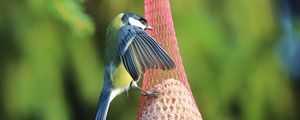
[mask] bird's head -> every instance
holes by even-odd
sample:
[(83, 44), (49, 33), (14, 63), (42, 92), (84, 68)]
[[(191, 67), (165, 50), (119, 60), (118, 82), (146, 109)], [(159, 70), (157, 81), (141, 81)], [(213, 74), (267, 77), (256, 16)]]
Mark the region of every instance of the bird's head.
[(149, 27), (147, 20), (141, 16), (133, 13), (123, 13), (122, 22), (126, 25), (131, 25), (142, 28), (144, 30), (151, 30), (153, 29), (150, 25)]

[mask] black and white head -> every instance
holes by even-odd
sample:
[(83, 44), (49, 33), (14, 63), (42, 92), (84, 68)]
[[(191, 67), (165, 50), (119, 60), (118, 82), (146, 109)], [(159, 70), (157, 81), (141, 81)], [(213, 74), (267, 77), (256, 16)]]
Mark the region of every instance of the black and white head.
[(142, 28), (144, 30), (151, 30), (153, 29), (150, 25), (149, 27), (147, 20), (141, 16), (133, 13), (123, 13), (122, 22), (126, 25), (130, 25)]

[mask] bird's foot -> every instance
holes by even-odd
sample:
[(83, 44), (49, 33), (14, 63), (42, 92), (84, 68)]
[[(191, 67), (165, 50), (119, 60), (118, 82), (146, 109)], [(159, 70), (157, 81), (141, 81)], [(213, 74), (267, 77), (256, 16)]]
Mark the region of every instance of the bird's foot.
[(137, 88), (143, 92), (142, 95), (151, 97), (155, 97), (159, 95), (160, 93), (155, 90), (151, 91), (149, 91), (145, 90), (138, 86), (136, 82), (134, 81), (132, 81), (131, 86), (131, 87), (136, 88)]
[(151, 91), (143, 91), (146, 92), (142, 95), (150, 97), (155, 97), (159, 95), (160, 93), (155, 90)]

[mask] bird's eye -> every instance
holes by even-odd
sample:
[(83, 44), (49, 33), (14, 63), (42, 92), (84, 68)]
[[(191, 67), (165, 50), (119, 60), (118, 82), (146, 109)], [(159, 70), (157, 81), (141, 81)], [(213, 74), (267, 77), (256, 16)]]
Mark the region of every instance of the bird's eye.
[(141, 23), (144, 24), (147, 22), (144, 20), (142, 20)]

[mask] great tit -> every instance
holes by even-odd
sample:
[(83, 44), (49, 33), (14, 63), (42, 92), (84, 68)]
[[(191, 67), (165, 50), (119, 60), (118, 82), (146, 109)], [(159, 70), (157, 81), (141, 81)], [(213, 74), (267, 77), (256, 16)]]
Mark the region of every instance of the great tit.
[(96, 115), (95, 120), (105, 120), (107, 115), (110, 103), (116, 96), (125, 91), (127, 92), (130, 88), (138, 88), (144, 92), (144, 95), (150, 95), (148, 96), (156, 95), (153, 91), (149, 92), (141, 89), (137, 84), (137, 83), (145, 71), (152, 68), (155, 69), (170, 70), (176, 67), (173, 61), (166, 52), (155, 39), (145, 32), (145, 30), (152, 30), (153, 28), (149, 26), (147, 20), (139, 15), (132, 13), (122, 13), (115, 17), (110, 24), (107, 29), (105, 49), (105, 58), (104, 62), (105, 64), (104, 83), (102, 91), (99, 100), (98, 107)]

